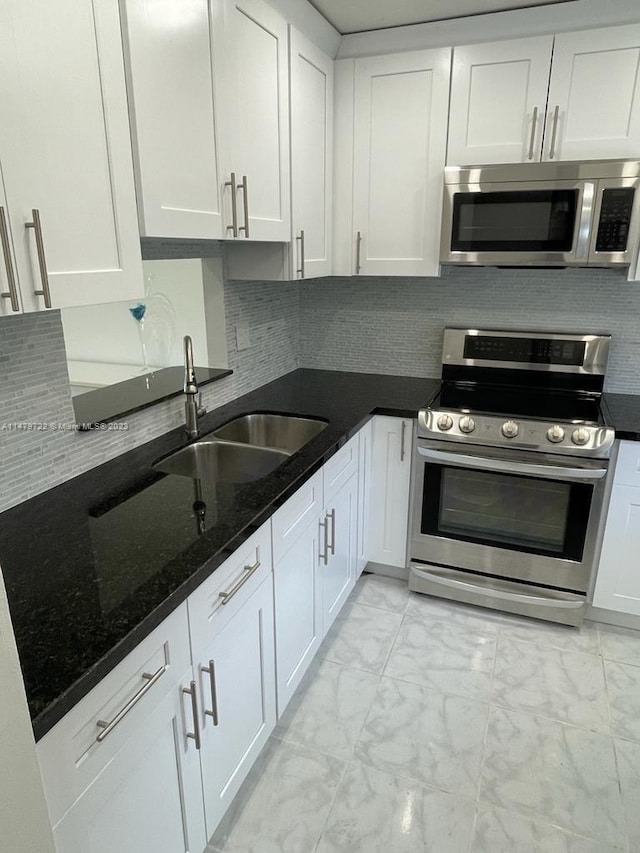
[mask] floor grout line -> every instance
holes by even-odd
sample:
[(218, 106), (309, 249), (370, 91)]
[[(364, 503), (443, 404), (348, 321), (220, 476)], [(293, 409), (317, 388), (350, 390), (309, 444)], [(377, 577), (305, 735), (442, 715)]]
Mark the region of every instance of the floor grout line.
[[(551, 816), (533, 811), (527, 811), (526, 802), (520, 803), (510, 803), (510, 807), (503, 807), (482, 799), (483, 781), (487, 765), (489, 733), (493, 716), (498, 711), (553, 723), (563, 727), (562, 731), (569, 729), (576, 730), (600, 738), (606, 738), (613, 751), (615, 765), (609, 768), (609, 773), (611, 784), (609, 788), (613, 799), (616, 783), (620, 800), (622, 802), (622, 788), (620, 768), (613, 730), (613, 718), (611, 704), (610, 687), (606, 674), (606, 663), (609, 659), (605, 659), (601, 632), (599, 626), (595, 624), (597, 651), (586, 651), (582, 649), (566, 648), (545, 642), (543, 638), (532, 639), (510, 636), (510, 630), (519, 625), (515, 623), (500, 623), (491, 621), (487, 616), (487, 623), (483, 625), (482, 620), (474, 614), (474, 618), (467, 623), (463, 619), (459, 621), (454, 620), (460, 616), (460, 611), (455, 610), (455, 618), (447, 619), (446, 612), (436, 612), (429, 614), (426, 607), (424, 616), (409, 610), (416, 597), (409, 595), (406, 600), (401, 611), (396, 606), (392, 609), (369, 602), (362, 602), (355, 598), (348, 599), (348, 605), (345, 609), (344, 616), (340, 623), (334, 623), (334, 627), (339, 627), (335, 634), (340, 633), (343, 624), (348, 623), (354, 607), (358, 608), (358, 612), (362, 614), (362, 607), (368, 615), (368, 619), (361, 616), (360, 620), (355, 620), (359, 630), (348, 635), (343, 651), (346, 657), (351, 653), (351, 648), (353, 644), (353, 655), (357, 661), (361, 659), (361, 651), (364, 645), (359, 642), (360, 632), (363, 632), (363, 642), (368, 638), (367, 631), (369, 626), (375, 626), (382, 618), (383, 614), (399, 617), (395, 630), (389, 632), (378, 644), (378, 639), (372, 640), (371, 651), (376, 652), (376, 644), (387, 652), (380, 656), (380, 660), (384, 659), (380, 669), (376, 666), (376, 671), (342, 660), (331, 658), (331, 650), (320, 659), (311, 679), (300, 684), (294, 695), (298, 703), (298, 707), (285, 728), (271, 734), (271, 739), (279, 745), (289, 744), (311, 755), (315, 754), (335, 762), (334, 771), (340, 774), (333, 777), (337, 780), (332, 791), (327, 790), (328, 784), (325, 772), (319, 776), (314, 775), (312, 781), (324, 785), (327, 798), (324, 802), (323, 809), (328, 801), (326, 816), (318, 822), (321, 826), (314, 844), (312, 835), (309, 839), (308, 853), (317, 852), (330, 825), (331, 817), (334, 812), (340, 791), (350, 770), (358, 767), (382, 774), (390, 779), (397, 779), (399, 783), (408, 783), (426, 792), (435, 792), (467, 803), (469, 811), (468, 815), (470, 823), (470, 840), (468, 845), (460, 848), (468, 853), (473, 853), (477, 842), (478, 823), (480, 818), (480, 810), (487, 810), (495, 812), (504, 812), (522, 820), (554, 828), (572, 837), (585, 840), (609, 849), (609, 845), (622, 853), (631, 851), (630, 832), (625, 820), (622, 826), (616, 827), (616, 834), (620, 832), (622, 847), (617, 847), (613, 843), (594, 838), (590, 835), (577, 832), (552, 820)], [(401, 760), (397, 767), (391, 761), (391, 769), (380, 767), (375, 764), (376, 755), (371, 756), (365, 751), (362, 758), (356, 755), (356, 750), (366, 728), (372, 717), (372, 713), (381, 694), (382, 679), (387, 679), (393, 682), (410, 685), (424, 693), (423, 704), (431, 701), (427, 697), (431, 695), (445, 698), (449, 697), (474, 703), (474, 707), (481, 705), (485, 706), (486, 718), (483, 732), (482, 727), (482, 716), (478, 720), (478, 735), (482, 734), (481, 748), (478, 769), (477, 781), (475, 787), (475, 796), (473, 787), (469, 786), (470, 790), (468, 795), (459, 794), (456, 790), (449, 790), (411, 775), (411, 769), (417, 769), (414, 765)], [(566, 654), (574, 654), (591, 657), (599, 657), (601, 670), (603, 674), (608, 724), (608, 731), (604, 732), (549, 715), (536, 710), (526, 710), (502, 704), (500, 698), (494, 698), (494, 692), (496, 684), (501, 645), (503, 649), (512, 642), (525, 644), (532, 647), (537, 647), (543, 657), (546, 652), (551, 652)], [(483, 635), (485, 643), (493, 643), (493, 655), (488, 682), (488, 693), (486, 697), (471, 696), (441, 688), (436, 686), (385, 674), (394, 650), (401, 648), (400, 642), (403, 631), (412, 622), (421, 623), (428, 626), (430, 622), (443, 623), (454, 632), (467, 635), (471, 633)], [(357, 723), (358, 715), (362, 713), (362, 722), (353, 730), (353, 734), (342, 739), (345, 747), (344, 755), (338, 755), (321, 748), (316, 745), (320, 739), (319, 735), (330, 725), (340, 725), (340, 715), (333, 711), (327, 705), (328, 715), (326, 720), (323, 712), (318, 718), (320, 726), (309, 725), (309, 740), (298, 739), (287, 735), (288, 727), (293, 721), (301, 704), (318, 677), (318, 669), (325, 661), (335, 667), (347, 672), (365, 673), (372, 678), (363, 680), (367, 687), (372, 689), (371, 699), (368, 703), (364, 702), (360, 705), (356, 703), (348, 704), (349, 694), (341, 694), (348, 700), (345, 712), (350, 708), (367, 708), (364, 713), (359, 711), (353, 717)], [(419, 661), (421, 653), (428, 660), (430, 638), (427, 631), (424, 644), (415, 643), (416, 648), (411, 647)], [(579, 826), (587, 826), (595, 831), (599, 830), (592, 821), (580, 821)], [(637, 744), (640, 740), (622, 736), (619, 740)], [(355, 849), (359, 849), (358, 844), (362, 836), (355, 835), (352, 841)], [(526, 734), (526, 729), (523, 729), (524, 735), (516, 731), (516, 744)], [(362, 588), (366, 583), (366, 577), (377, 577), (374, 575), (364, 575), (360, 582)], [(348, 840), (340, 834), (339, 843), (339, 849), (343, 849), (342, 844)], [(456, 752), (452, 745), (448, 752), (445, 745), (445, 757)], [(448, 784), (453, 777), (436, 776)], [(429, 772), (427, 767), (423, 774), (433, 780), (434, 774)], [(388, 584), (391, 589), (399, 588), (402, 582), (398, 580), (398, 584)], [(339, 817), (343, 818), (346, 816), (337, 810), (335, 821)], [(332, 743), (335, 739), (323, 738), (322, 742)], [(286, 811), (288, 801), (283, 801), (281, 807)], [(636, 666), (640, 672), (640, 659), (638, 664), (627, 664), (631, 667)], [(339, 676), (335, 674), (335, 681), (330, 684), (339, 684)], [(514, 806), (522, 805), (523, 811), (514, 810)], [(443, 667), (439, 667), (440, 680), (442, 680)], [(415, 671), (416, 677), (420, 676), (420, 666)], [(612, 659), (616, 663), (626, 665), (626, 662)], [(445, 721), (453, 718), (440, 714)], [(298, 697), (298, 691), (304, 685), (304, 690)], [(326, 695), (330, 698), (335, 694), (331, 691)], [(472, 780), (472, 773), (467, 772), (467, 776)], [(516, 829), (519, 838), (521, 837), (516, 823)], [(555, 730), (556, 736), (565, 737), (558, 734), (559, 730)], [(451, 646), (455, 651), (457, 647), (455, 643)], [(596, 741), (604, 746), (605, 741)], [(378, 583), (377, 587), (381, 588), (385, 586)], [(461, 668), (467, 658), (463, 658)], [(479, 736), (474, 743), (479, 744)], [(462, 767), (460, 758), (457, 763)], [(371, 783), (377, 778), (372, 776)], [(419, 695), (415, 700), (420, 702)], [(542, 625), (538, 633), (542, 633)], [(587, 669), (591, 672), (591, 664)], [(339, 703), (335, 701), (336, 709)], [(418, 596), (419, 600), (425, 596)], [(422, 705), (418, 705), (419, 712)], [(615, 771), (615, 784), (613, 773)], [(385, 634), (384, 629), (380, 633)], [(339, 706), (342, 707), (342, 699)], [(418, 770), (424, 769), (418, 766)], [(556, 789), (548, 789), (552, 792)], [(383, 599), (382, 604), (386, 604)], [(477, 744), (474, 749), (478, 749)], [(455, 743), (452, 739), (451, 744)]]

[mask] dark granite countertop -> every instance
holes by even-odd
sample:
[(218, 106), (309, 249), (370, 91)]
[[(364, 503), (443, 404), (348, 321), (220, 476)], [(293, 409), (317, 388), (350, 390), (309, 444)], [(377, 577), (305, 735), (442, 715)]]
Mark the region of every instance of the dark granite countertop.
[[(76, 421), (81, 429), (88, 429), (92, 426), (137, 412), (153, 404), (161, 402), (182, 393), (185, 372), (183, 366), (174, 366), (144, 373), (130, 379), (74, 396), (73, 402)], [(203, 386), (231, 375), (233, 371), (227, 368), (195, 367), (199, 386)]]
[(372, 412), (413, 418), (438, 389), (439, 380), (299, 369), (204, 416), (200, 424), (204, 434), (237, 416), (254, 410), (313, 416), (327, 420), (329, 426), (271, 474), (250, 484), (222, 484), (206, 489), (202, 497), (207, 506), (203, 531), (200, 535), (193, 511), (194, 481), (185, 477), (153, 473), (151, 466), (158, 458), (188, 443), (182, 429), (175, 430), (36, 497), (0, 515), (0, 556), (36, 739), (41, 737), (165, 618), (367, 421)]
[(616, 438), (626, 440), (640, 441), (640, 395), (632, 395), (606, 392), (604, 396), (611, 423), (615, 427)]

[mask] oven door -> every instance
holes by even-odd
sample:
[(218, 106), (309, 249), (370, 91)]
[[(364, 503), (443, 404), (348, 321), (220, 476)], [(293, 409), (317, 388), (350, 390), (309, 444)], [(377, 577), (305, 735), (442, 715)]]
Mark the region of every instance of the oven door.
[(557, 265), (585, 264), (588, 260), (590, 228), (592, 219), (595, 183), (584, 181), (538, 181), (510, 183), (446, 184), (444, 193), (441, 259), (442, 263), (524, 265), (536, 264)]
[(412, 528), (411, 558), (440, 566), (464, 569), (502, 578), (583, 593), (587, 591), (593, 564), (598, 523), (602, 505), (607, 463), (600, 460), (561, 457), (550, 454), (479, 447), (418, 439), (416, 449)]

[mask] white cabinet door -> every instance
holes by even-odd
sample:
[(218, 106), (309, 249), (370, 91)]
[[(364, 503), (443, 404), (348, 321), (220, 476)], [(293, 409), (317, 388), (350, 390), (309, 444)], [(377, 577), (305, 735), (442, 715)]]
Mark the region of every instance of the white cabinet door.
[[(117, 0), (54, 0), (44, 3), (33, 0), (3, 0), (0, 11), (0, 67), (3, 83), (0, 93), (0, 157), (25, 311), (44, 309), (45, 302), (42, 269), (46, 261), (52, 306), (56, 308), (138, 298), (143, 292), (143, 286), (118, 6)], [(28, 226), (35, 221), (33, 210), (39, 211), (40, 228)], [(35, 247), (42, 234), (40, 260)]]
[(126, 0), (122, 7), (127, 62), (130, 117), (136, 148), (136, 170), (141, 234), (148, 237), (219, 238), (227, 235), (223, 232), (221, 204), (221, 183), (218, 170), (213, 67), (214, 37), (220, 38), (219, 27), (212, 27), (216, 10), (215, 0), (183, 0), (173, 7), (164, 0)]
[(371, 492), (370, 505), (370, 539), (369, 560), (386, 565), (406, 568), (406, 558), (409, 503), (412, 427), (411, 420), (376, 415), (373, 424)]
[(445, 163), (451, 50), (438, 49), (362, 59), (356, 62), (355, 81), (354, 172), (354, 217), (352, 238), (355, 252), (355, 272), (367, 275), (438, 275), (439, 242), (443, 177), (442, 172)]
[(53, 829), (58, 853), (157, 853), (201, 853), (206, 845), (199, 754), (192, 739), (187, 738), (187, 732), (193, 732), (192, 708), (189, 697), (182, 692), (183, 686), (188, 689), (192, 673), (190, 668), (178, 684), (153, 710), (136, 729), (135, 733)]
[(325, 635), (344, 604), (356, 581), (357, 527), (357, 487), (358, 479), (355, 474), (339, 489), (325, 509), (324, 522), (326, 533), (321, 544), (322, 552), (319, 571), (322, 594), (323, 634)]
[(0, 316), (7, 316), (22, 312), (22, 302), (21, 293), (16, 273), (14, 250), (8, 215), (6, 199), (2, 177), (2, 171), (0, 167)]
[[(261, 0), (224, 0), (225, 73), (219, 88), (224, 97), (224, 117), (223, 137), (226, 182), (230, 180), (229, 173), (235, 173), (239, 185), (236, 193), (237, 217), (241, 236), (260, 241), (290, 241), (290, 210), (288, 56), (287, 23), (273, 8)], [(228, 186), (225, 195), (226, 221), (232, 222), (232, 188)]]
[(553, 44), (553, 36), (540, 37), (458, 47), (454, 49), (449, 120), (449, 134), (447, 160), (448, 165), (467, 165), (540, 160)]
[(561, 34), (556, 36), (549, 93), (543, 158), (569, 160), (608, 158), (637, 158), (640, 148), (640, 24)]
[(267, 739), (276, 721), (273, 604), (272, 578), (270, 574), (248, 600), (244, 601), (235, 614), (214, 637), (209, 647), (196, 655), (198, 663), (194, 665), (199, 683), (201, 740), (201, 759), (207, 833), (210, 838)]
[(358, 497), (358, 523), (357, 546), (356, 575), (359, 577), (369, 559), (370, 511), (371, 479), (372, 473), (372, 448), (373, 420), (371, 420), (360, 430), (359, 437)]
[(636, 486), (615, 485), (611, 497), (594, 593), (593, 605), (599, 607), (619, 612), (640, 615), (640, 489)]
[(316, 515), (285, 553), (274, 564), (275, 631), (278, 717), (282, 714), (315, 654), (322, 640), (322, 604), (319, 578), (320, 518)]
[(291, 172), (293, 257), (294, 261), (293, 278), (308, 278), (331, 275), (332, 148), (333, 139), (333, 60), (290, 26)]

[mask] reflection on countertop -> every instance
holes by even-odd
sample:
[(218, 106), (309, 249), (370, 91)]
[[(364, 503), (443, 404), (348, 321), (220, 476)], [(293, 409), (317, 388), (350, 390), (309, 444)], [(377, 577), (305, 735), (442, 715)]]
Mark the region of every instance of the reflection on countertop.
[(42, 736), (283, 504), (375, 412), (412, 418), (435, 392), (438, 380), (300, 369), (203, 416), (201, 423), (203, 435), (242, 414), (261, 411), (325, 419), (329, 425), (267, 476), (249, 483), (195, 483), (191, 477), (160, 474), (151, 467), (158, 459), (188, 443), (181, 427), (1, 514), (0, 555), (36, 738)]

